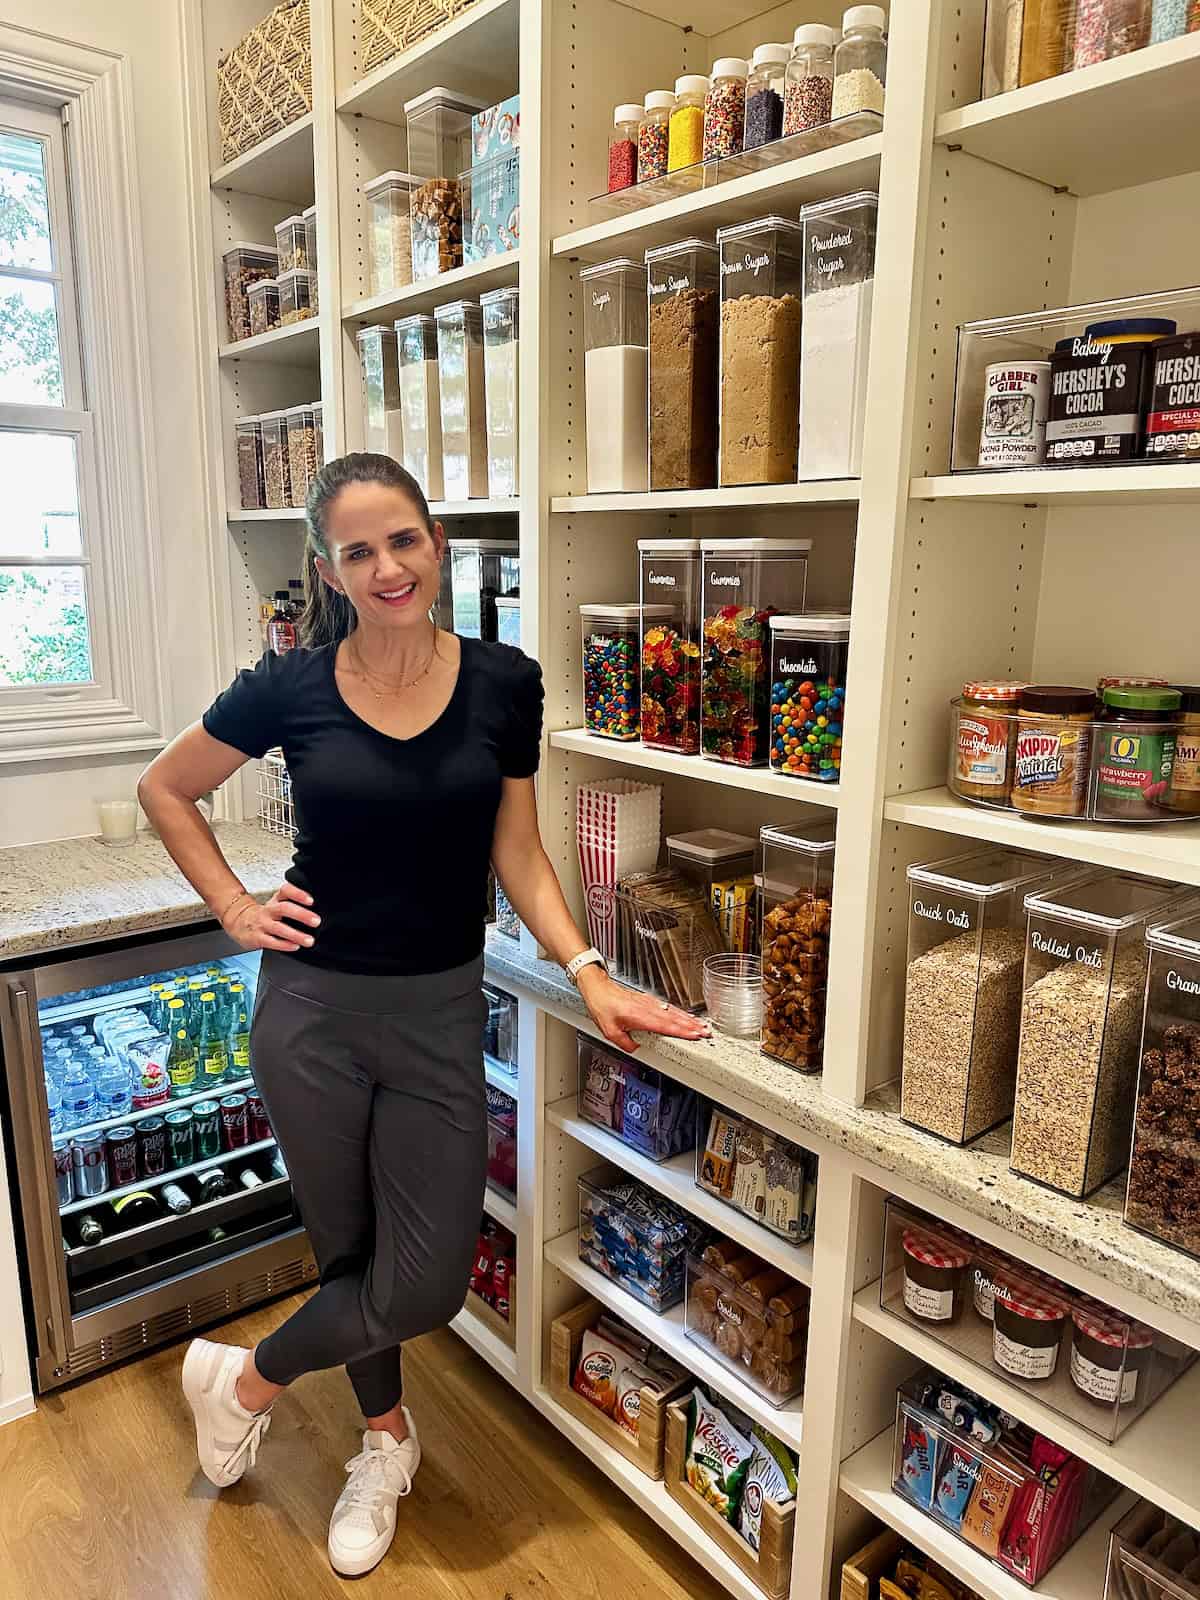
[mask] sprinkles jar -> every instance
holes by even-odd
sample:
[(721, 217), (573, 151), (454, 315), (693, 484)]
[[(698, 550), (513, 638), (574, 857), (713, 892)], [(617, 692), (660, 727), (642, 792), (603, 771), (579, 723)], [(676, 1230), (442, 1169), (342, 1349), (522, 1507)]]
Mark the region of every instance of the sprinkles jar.
[(668, 170), (669, 124), (671, 113), (675, 105), (675, 97), (672, 91), (652, 91), (647, 94), (638, 132), (637, 181), (642, 182), (664, 176)]
[(668, 171), (674, 171), (694, 165), (702, 159), (706, 101), (709, 89), (709, 80), (706, 75), (688, 74), (677, 79), (675, 87), (675, 104), (670, 114), (668, 134)]
[(624, 189), (637, 182), (638, 136), (643, 107), (635, 103), (615, 106), (613, 128), (609, 138), (607, 191), (613, 193)]
[(747, 61), (741, 58), (721, 58), (714, 62), (704, 109), (703, 157), (705, 161), (740, 153), (743, 147), (746, 85), (749, 69)]
[(769, 765), (775, 770), (800, 778), (825, 783), (837, 782), (840, 775), (850, 617), (844, 614), (770, 617), (769, 623), (771, 642), (771, 720)]
[(791, 57), (786, 70), (783, 133), (785, 137), (826, 124), (831, 120), (834, 74), (834, 50), (840, 38), (840, 30), (821, 24), (803, 24), (795, 30)]

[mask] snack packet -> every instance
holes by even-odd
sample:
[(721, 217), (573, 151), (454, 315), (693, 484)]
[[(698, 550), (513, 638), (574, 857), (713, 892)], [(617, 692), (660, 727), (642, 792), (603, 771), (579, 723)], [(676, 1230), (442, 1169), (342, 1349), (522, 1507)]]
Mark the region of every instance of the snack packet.
[(661, 1393), (659, 1381), (647, 1368), (633, 1363), (623, 1368), (618, 1377), (615, 1416), (616, 1423), (637, 1439), (639, 1431), (641, 1396), (644, 1387)]
[(583, 1334), (581, 1353), (572, 1382), (572, 1387), (582, 1396), (611, 1417), (616, 1413), (618, 1375), (628, 1363), (628, 1358), (624, 1351), (591, 1329), (586, 1329)]
[(720, 1410), (710, 1402), (700, 1389), (695, 1389), (690, 1403), (685, 1471), (688, 1483), (729, 1522), (735, 1526), (748, 1464), (754, 1449), (751, 1443), (735, 1430)]
[(778, 1504), (791, 1499), (785, 1474), (780, 1463), (762, 1440), (755, 1439), (752, 1453), (747, 1469), (737, 1522), (738, 1530), (755, 1551), (760, 1547), (764, 1500), (771, 1500)]

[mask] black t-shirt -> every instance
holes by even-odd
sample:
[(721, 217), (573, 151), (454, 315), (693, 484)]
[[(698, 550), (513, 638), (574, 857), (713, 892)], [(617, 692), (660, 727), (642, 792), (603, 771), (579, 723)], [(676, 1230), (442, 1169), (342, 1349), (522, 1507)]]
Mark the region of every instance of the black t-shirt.
[(244, 669), (203, 715), (203, 727), (215, 738), (256, 758), (281, 745), (287, 763), (298, 829), (288, 881), (310, 893), (321, 920), (312, 944), (293, 957), (339, 971), (408, 975), (447, 970), (470, 961), (482, 951), (491, 845), (504, 777), (526, 778), (538, 770), (543, 692), (539, 665), (510, 646), (463, 638), (458, 680), (447, 708), (431, 726), (409, 740), (387, 736), (358, 717), (343, 700), (334, 676), (335, 646), (265, 655), (253, 670)]

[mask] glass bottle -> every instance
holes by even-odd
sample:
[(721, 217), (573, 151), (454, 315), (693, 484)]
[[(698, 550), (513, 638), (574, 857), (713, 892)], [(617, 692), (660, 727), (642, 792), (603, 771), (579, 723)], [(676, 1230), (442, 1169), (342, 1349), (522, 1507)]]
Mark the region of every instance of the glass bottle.
[(608, 192), (613, 193), (633, 185), (637, 180), (638, 133), (643, 108), (635, 103), (617, 105), (614, 109), (613, 127), (609, 137), (608, 168)]
[(740, 153), (743, 147), (744, 132), (746, 83), (749, 71), (749, 63), (743, 58), (720, 58), (714, 62), (704, 113), (703, 160), (708, 161)]
[(779, 139), (783, 132), (784, 100), (786, 67), (791, 55), (791, 47), (783, 43), (768, 43), (757, 46), (753, 54), (750, 74), (747, 82), (744, 145), (745, 150), (758, 148)]
[(835, 52), (832, 115), (834, 120), (863, 111), (883, 114), (886, 77), (886, 44), (883, 32), (887, 16), (882, 6), (860, 5), (849, 8), (843, 15), (843, 37)]
[(289, 616), (289, 595), (287, 589), (275, 592), (275, 610), (268, 624), (267, 632), (269, 649), (275, 653), (282, 654), (296, 647), (296, 632), (295, 627)]
[(794, 31), (792, 52), (785, 75), (784, 137), (829, 123), (832, 112), (834, 69), (834, 52), (841, 36), (836, 28), (814, 23), (801, 25)]
[(198, 1037), (198, 1066), (206, 1090), (215, 1089), (227, 1076), (229, 1068), (229, 1052), (228, 1045), (217, 1010), (216, 994), (206, 990), (201, 997), (201, 1013)]
[(167, 1061), (171, 1098), (181, 1098), (192, 1093), (197, 1088), (197, 1055), (195, 1045), (186, 1024), (185, 1003), (182, 999), (175, 998), (167, 1002), (169, 1036), (171, 1041)]
[(639, 183), (663, 176), (668, 169), (669, 121), (676, 100), (672, 91), (652, 91), (646, 96), (644, 109), (638, 131), (638, 154), (637, 179)]
[(670, 114), (668, 133), (668, 171), (676, 171), (696, 164), (701, 160), (703, 151), (704, 109), (709, 87), (708, 77), (700, 74), (688, 74), (677, 78), (675, 86), (675, 104)]
[(240, 983), (232, 983), (229, 990), (230, 1008), (230, 1024), (228, 1035), (232, 1074), (240, 1078), (250, 1074), (249, 1034), (249, 1019), (247, 1010), (245, 986)]

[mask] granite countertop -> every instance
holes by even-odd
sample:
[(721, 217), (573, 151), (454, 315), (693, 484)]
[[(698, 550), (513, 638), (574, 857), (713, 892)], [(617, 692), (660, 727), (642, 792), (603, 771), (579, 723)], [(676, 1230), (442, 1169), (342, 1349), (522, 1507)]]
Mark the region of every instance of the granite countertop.
[[(888, 1175), (958, 1205), (975, 1216), (1070, 1263), (1090, 1269), (1120, 1290), (1115, 1301), (1131, 1295), (1189, 1324), (1191, 1337), (1179, 1326), (1166, 1329), (1196, 1345), (1200, 1321), (1200, 1262), (1126, 1226), (1123, 1221), (1124, 1178), (1117, 1179), (1085, 1202), (1076, 1201), (1015, 1175), (1008, 1168), (1009, 1139), (1004, 1127), (968, 1148), (956, 1148), (904, 1124), (899, 1117), (898, 1083), (885, 1086), (859, 1108), (824, 1095), (820, 1075), (801, 1075), (762, 1055), (755, 1043), (719, 1035), (696, 1042), (661, 1037), (652, 1044), (654, 1063), (669, 1073), (673, 1065), (684, 1068), (691, 1080), (702, 1079), (714, 1098), (757, 1108), (803, 1143), (805, 1135), (849, 1153), (867, 1179), (886, 1189)], [(559, 1011), (584, 1017), (586, 1009), (560, 967), (525, 954), (515, 940), (493, 932), (488, 939), (485, 962), (490, 979), (528, 993)]]
[[(155, 834), (141, 830), (133, 846), (113, 848), (94, 836), (0, 850), (0, 964), (101, 940), (160, 930), (210, 918), (208, 909), (171, 860)], [(292, 857), (292, 841), (263, 831), (256, 823), (216, 823), (214, 833), (229, 864), (256, 897), (264, 901), (278, 886)]]

